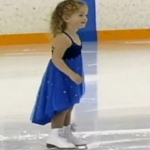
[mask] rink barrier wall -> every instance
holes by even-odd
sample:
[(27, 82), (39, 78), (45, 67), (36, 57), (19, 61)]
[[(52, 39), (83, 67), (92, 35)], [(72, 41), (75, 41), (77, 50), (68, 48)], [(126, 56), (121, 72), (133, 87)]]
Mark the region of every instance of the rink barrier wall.
[[(100, 41), (106, 41), (123, 41), (144, 40), (150, 40), (150, 30), (148, 29), (137, 29), (135, 30), (117, 30), (101, 31), (97, 32), (98, 38), (99, 43)], [(46, 33), (34, 33), (30, 34), (23, 34), (5, 35), (0, 35), (0, 44), (1, 46), (10, 45), (18, 45), (35, 44), (47, 44), (51, 42), (52, 40), (52, 34)]]
[(35, 44), (45, 44), (49, 43), (52, 39), (52, 35), (48, 33), (33, 33), (29, 34), (20, 34), (4, 35), (0, 35), (0, 44), (1, 46), (8, 45), (20, 45)]
[(98, 39), (101, 41), (127, 41), (142, 40), (150, 40), (150, 29), (134, 29), (130, 30), (114, 30), (102, 31), (98, 32)]
[[(36, 44), (46, 44), (51, 42), (52, 40), (52, 34), (46, 33), (33, 33), (29, 34), (23, 34), (5, 35), (0, 35), (0, 45), (19, 45)], [(88, 22), (86, 28), (83, 29), (79, 31), (79, 34), (83, 42), (97, 41), (97, 37), (96, 22), (96, 5), (95, 0), (82, 0), (84, 1), (88, 4), (89, 8), (88, 18)]]

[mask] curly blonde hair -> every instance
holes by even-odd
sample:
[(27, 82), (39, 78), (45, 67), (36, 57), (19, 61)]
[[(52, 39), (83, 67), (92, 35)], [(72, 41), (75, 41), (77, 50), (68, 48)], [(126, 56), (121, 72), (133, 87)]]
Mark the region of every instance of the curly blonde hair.
[(86, 3), (80, 0), (65, 0), (61, 2), (57, 5), (57, 6), (52, 14), (50, 25), (53, 35), (55, 36), (60, 33), (62, 33), (65, 29), (66, 31), (67, 24), (66, 26), (66, 22), (63, 20), (62, 16), (65, 15), (69, 16), (73, 14), (75, 12), (81, 8), (81, 7), (86, 5)]

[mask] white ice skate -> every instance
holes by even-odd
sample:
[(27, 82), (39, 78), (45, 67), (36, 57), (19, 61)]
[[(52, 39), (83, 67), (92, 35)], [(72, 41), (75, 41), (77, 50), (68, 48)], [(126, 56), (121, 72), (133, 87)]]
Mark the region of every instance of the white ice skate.
[(47, 142), (47, 146), (46, 144), (47, 148), (52, 148), (56, 147), (54, 148), (65, 149), (74, 149), (76, 148), (75, 145), (70, 142), (65, 138), (64, 134), (63, 129), (51, 129), (51, 130), (48, 137)]
[(76, 131), (75, 126), (75, 124), (72, 124), (66, 127), (64, 127), (64, 132), (66, 139), (72, 143), (76, 146), (78, 147), (79, 146), (86, 146), (87, 144), (88, 143), (84, 140), (80, 138), (75, 136), (72, 132), (75, 132)]

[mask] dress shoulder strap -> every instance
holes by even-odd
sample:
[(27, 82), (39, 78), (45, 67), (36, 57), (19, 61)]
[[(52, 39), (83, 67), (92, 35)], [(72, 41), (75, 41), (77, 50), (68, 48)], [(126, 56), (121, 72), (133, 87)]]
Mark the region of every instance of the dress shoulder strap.
[(68, 33), (64, 32), (63, 33), (72, 41), (70, 42), (74, 43), (73, 39), (71, 37)]

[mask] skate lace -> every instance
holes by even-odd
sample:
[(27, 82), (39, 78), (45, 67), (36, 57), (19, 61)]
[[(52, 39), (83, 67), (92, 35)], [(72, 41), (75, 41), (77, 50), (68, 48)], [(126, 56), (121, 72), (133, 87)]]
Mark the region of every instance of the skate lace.
[(69, 140), (65, 138), (64, 131), (63, 130), (59, 130), (58, 134), (59, 136), (60, 137), (67, 142), (71, 142)]
[(77, 130), (77, 125), (74, 123), (73, 122), (70, 126), (70, 128), (72, 132), (76, 132)]

